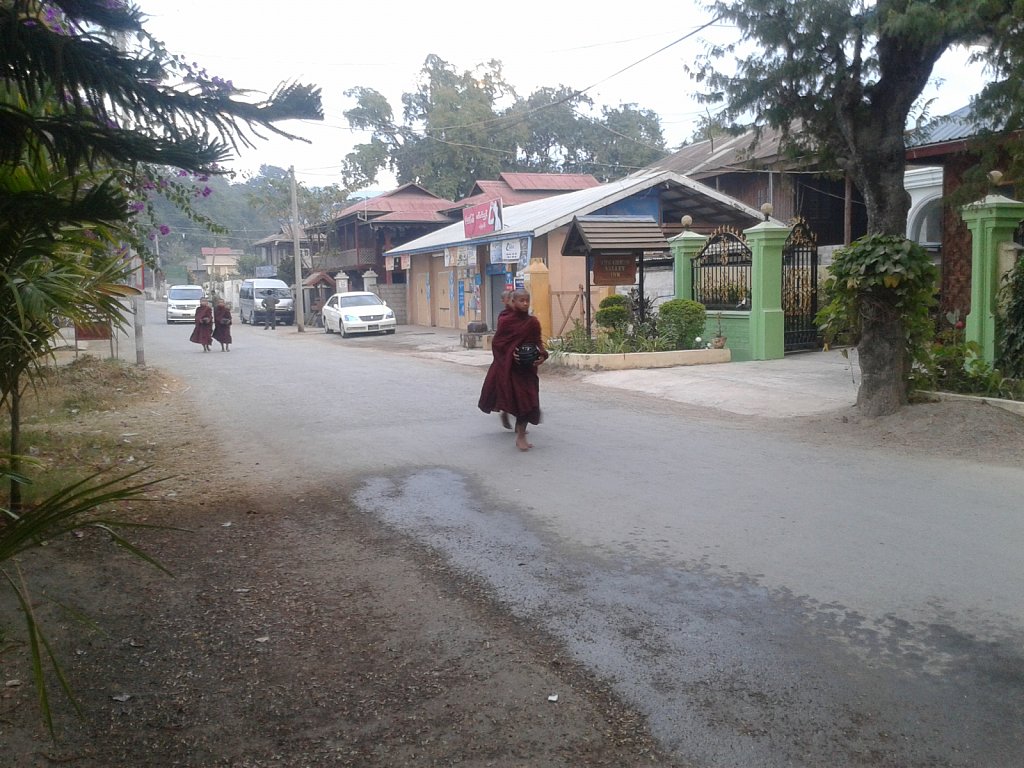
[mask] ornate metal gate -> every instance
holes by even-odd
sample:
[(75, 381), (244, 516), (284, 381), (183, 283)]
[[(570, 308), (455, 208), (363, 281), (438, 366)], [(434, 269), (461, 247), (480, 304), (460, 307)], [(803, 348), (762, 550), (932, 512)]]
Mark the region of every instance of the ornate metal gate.
[(798, 219), (784, 245), (782, 256), (782, 305), (784, 316), (784, 350), (789, 351), (818, 348), (820, 344), (818, 328), (814, 320), (818, 310), (818, 258), (816, 236), (803, 219)]
[(691, 263), (693, 292), (693, 300), (703, 304), (707, 310), (750, 310), (752, 253), (742, 234), (728, 228), (720, 228), (714, 232)]

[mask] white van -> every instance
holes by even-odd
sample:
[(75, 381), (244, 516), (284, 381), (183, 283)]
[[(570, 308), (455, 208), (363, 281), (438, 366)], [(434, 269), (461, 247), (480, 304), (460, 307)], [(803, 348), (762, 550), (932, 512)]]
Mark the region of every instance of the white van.
[(167, 291), (166, 319), (167, 324), (178, 322), (194, 323), (196, 311), (200, 305), (200, 301), (206, 294), (202, 286), (196, 285), (185, 284), (170, 286)]
[(295, 313), (294, 302), (290, 288), (286, 283), (278, 279), (263, 278), (245, 279), (239, 289), (239, 305), (240, 319), (242, 323), (259, 324), (265, 323), (265, 311), (262, 305), (262, 301), (269, 293), (273, 293), (279, 300), (275, 311), (277, 324), (290, 325), (294, 322)]

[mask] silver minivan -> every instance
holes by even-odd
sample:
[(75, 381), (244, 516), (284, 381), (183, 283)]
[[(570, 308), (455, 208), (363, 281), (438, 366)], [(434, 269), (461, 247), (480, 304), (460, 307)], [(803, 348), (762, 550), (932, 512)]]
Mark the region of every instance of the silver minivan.
[(170, 324), (181, 322), (194, 323), (196, 311), (200, 304), (200, 300), (206, 295), (203, 287), (198, 285), (183, 284), (170, 286), (167, 291), (166, 322)]
[(278, 279), (266, 278), (253, 278), (242, 281), (239, 292), (239, 307), (240, 319), (242, 323), (259, 324), (265, 323), (265, 311), (262, 305), (263, 299), (271, 292), (279, 299), (275, 312), (277, 324), (288, 325), (294, 323), (294, 302), (290, 288), (286, 283)]

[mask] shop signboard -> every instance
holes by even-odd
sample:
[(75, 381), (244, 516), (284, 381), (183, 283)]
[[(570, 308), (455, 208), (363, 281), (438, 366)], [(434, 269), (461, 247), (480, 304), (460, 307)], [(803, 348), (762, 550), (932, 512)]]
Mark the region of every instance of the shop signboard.
[(632, 285), (636, 283), (636, 257), (631, 254), (594, 254), (593, 259), (593, 274), (592, 285), (609, 286)]
[(531, 247), (531, 240), (527, 237), (494, 242), (490, 243), (490, 264), (517, 264), (523, 267), (528, 266)]

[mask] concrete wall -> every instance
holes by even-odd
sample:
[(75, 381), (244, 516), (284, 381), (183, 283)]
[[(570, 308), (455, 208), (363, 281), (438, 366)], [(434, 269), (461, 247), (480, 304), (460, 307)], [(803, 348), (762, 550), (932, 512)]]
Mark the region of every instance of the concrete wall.
[(375, 289), (378, 296), (382, 298), (395, 313), (397, 324), (409, 324), (408, 315), (407, 284), (396, 284), (390, 285), (382, 284), (378, 284)]

